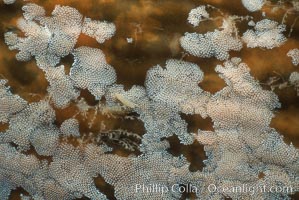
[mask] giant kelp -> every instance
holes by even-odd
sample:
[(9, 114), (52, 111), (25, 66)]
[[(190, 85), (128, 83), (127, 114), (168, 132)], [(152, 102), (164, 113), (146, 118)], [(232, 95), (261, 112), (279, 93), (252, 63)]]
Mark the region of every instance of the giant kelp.
[[(166, 64), (154, 66), (147, 71), (144, 85), (137, 85), (127, 88), (117, 81), (117, 72), (108, 62), (106, 57), (100, 49), (83, 46), (74, 47), (81, 33), (93, 37), (100, 43), (111, 38), (115, 31), (113, 23), (97, 21), (85, 18), (75, 9), (68, 6), (56, 6), (51, 16), (46, 16), (43, 8), (35, 4), (28, 4), (23, 7), (24, 17), (18, 21), (18, 27), (25, 33), (23, 37), (11, 31), (5, 34), (6, 43), (10, 48), (19, 50), (16, 59), (26, 61), (34, 57), (39, 68), (44, 72), (49, 84), (47, 97), (34, 102), (29, 102), (10, 91), (5, 80), (1, 81), (1, 122), (8, 123), (8, 127), (0, 134), (0, 169), (1, 199), (7, 199), (11, 190), (21, 187), (29, 194), (21, 198), (46, 199), (74, 199), (84, 197), (92, 199), (106, 199), (105, 195), (99, 191), (94, 182), (94, 178), (101, 176), (106, 182), (114, 187), (114, 196), (118, 199), (179, 199), (182, 194), (182, 185), (192, 186), (196, 197), (206, 199), (239, 198), (272, 199), (288, 198), (298, 190), (298, 170), (299, 155), (298, 150), (291, 144), (286, 144), (279, 132), (270, 126), (275, 110), (281, 106), (277, 96), (273, 91), (265, 90), (251, 74), (249, 66), (238, 57), (230, 57), (230, 50), (240, 51), (246, 41), (247, 45), (254, 40), (257, 44), (248, 47), (278, 48), (286, 39), (283, 34), (285, 26), (267, 19), (249, 25), (254, 27), (255, 31), (249, 30), (241, 38), (235, 21), (251, 19), (247, 17), (221, 15), (221, 27), (204, 34), (186, 33), (180, 40), (183, 48), (188, 52), (198, 57), (215, 57), (226, 62), (214, 68), (218, 75), (225, 83), (225, 87), (213, 94), (197, 86), (205, 77), (200, 65), (181, 59), (167, 59)], [(76, 116), (93, 109), (95, 114), (104, 106), (108, 114), (119, 113), (123, 115), (134, 114), (144, 124), (145, 132), (140, 138), (139, 155), (131, 154), (128, 158), (113, 153), (104, 141), (85, 140), (86, 135), (80, 132), (81, 125)], [(167, 138), (176, 135), (181, 144), (188, 145), (197, 142), (203, 145), (207, 157), (202, 170), (194, 172), (189, 171), (189, 163), (185, 156), (175, 157), (167, 149), (171, 146)], [(214, 131), (199, 130), (195, 133), (188, 132), (187, 123), (180, 114), (200, 115), (204, 118), (211, 117)], [(56, 123), (56, 110), (67, 107), (76, 104), (81, 111), (60, 124)], [(69, 75), (60, 63), (62, 58), (70, 54), (75, 57)], [(205, 19), (211, 18), (200, 6), (197, 10), (204, 14), (195, 14), (191, 22), (197, 26)], [(95, 100), (94, 106), (89, 105), (78, 95), (81, 90), (87, 90)], [(244, 185), (255, 189), (255, 194), (251, 190), (235, 191), (225, 189)], [(123, 131), (109, 131), (105, 134), (116, 134), (134, 137), (134, 133)], [(166, 190), (141, 191), (139, 184), (149, 188), (156, 185)], [(129, 138), (119, 139), (120, 143), (130, 144)], [(296, 85), (295, 72), (290, 78), (290, 82)], [(285, 188), (289, 190), (273, 191), (270, 188)], [(217, 187), (217, 191), (208, 190), (210, 185)], [(257, 191), (264, 186), (268, 189), (262, 192)], [(97, 119), (90, 119), (94, 123), (102, 123)], [(73, 138), (77, 143), (70, 142)]]

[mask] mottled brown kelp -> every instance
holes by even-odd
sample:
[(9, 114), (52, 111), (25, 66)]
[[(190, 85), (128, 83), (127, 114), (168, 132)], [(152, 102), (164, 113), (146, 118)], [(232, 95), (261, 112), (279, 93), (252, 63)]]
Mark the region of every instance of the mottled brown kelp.
[(123, 1), (119, 0), (79, 1), (26, 1), (4, 1), (7, 5), (1, 4), (1, 47), (0, 122), (0, 199), (215, 199), (229, 198), (234, 199), (282, 199), (295, 198), (298, 191), (299, 134), (298, 75), (298, 1), (286, 1), (240, 0), (232, 2), (219, 0), (187, 1)]

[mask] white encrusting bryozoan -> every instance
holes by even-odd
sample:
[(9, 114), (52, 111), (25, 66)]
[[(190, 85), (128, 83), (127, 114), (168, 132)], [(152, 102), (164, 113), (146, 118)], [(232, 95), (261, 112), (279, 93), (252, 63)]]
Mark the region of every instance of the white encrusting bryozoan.
[(70, 74), (70, 78), (74, 81), (75, 86), (84, 89), (88, 89), (98, 100), (105, 94), (107, 87), (115, 83), (116, 81), (116, 73), (113, 67), (106, 62), (105, 56), (101, 50), (99, 49), (87, 47), (82, 46), (74, 50), (73, 54), (74, 56), (74, 62), (71, 69)]
[(241, 0), (243, 5), (248, 11), (253, 12), (260, 10), (262, 8), (266, 1), (264, 0)]
[(299, 49), (295, 48), (296, 49), (291, 49), (287, 54), (288, 57), (291, 57), (293, 65), (298, 66), (299, 64)]
[[(43, 8), (35, 4), (28, 4), (23, 7), (25, 17), (18, 21), (19, 28), (25, 33), (25, 37), (19, 37), (13, 32), (5, 33), (5, 41), (11, 49), (18, 49), (17, 59), (25, 61), (34, 56), (39, 67), (43, 69), (49, 82), (48, 93), (55, 107), (64, 108), (72, 101), (87, 120), (87, 113), (92, 109), (96, 114), (100, 108), (100, 104), (91, 106), (82, 98), (76, 102), (80, 89), (87, 89), (97, 99), (105, 98), (104, 106), (137, 113), (137, 118), (144, 123), (145, 134), (141, 135), (120, 130), (108, 130), (106, 134), (112, 133), (109, 139), (118, 139), (122, 136), (133, 136), (142, 142), (139, 147), (141, 155), (132, 155), (125, 157), (114, 154), (106, 145), (85, 142), (79, 128), (79, 121), (74, 116), (63, 121), (61, 125), (57, 125), (56, 113), (49, 101), (44, 100), (30, 103), (10, 91), (6, 80), (0, 80), (0, 122), (8, 123), (8, 128), (0, 133), (0, 199), (8, 200), (11, 191), (19, 187), (23, 188), (28, 194), (20, 196), (23, 200), (34, 199), (70, 199), (86, 198), (103, 200), (108, 198), (98, 190), (94, 181), (99, 175), (114, 188), (114, 196), (118, 199), (181, 199), (180, 184), (195, 187), (196, 199), (222, 199), (226, 197), (234, 199), (289, 199), (288, 195), (299, 191), (299, 151), (292, 145), (286, 144), (280, 134), (270, 126), (275, 110), (280, 107), (279, 99), (273, 91), (264, 90), (259, 83), (250, 73), (250, 68), (238, 58), (229, 58), (229, 50), (239, 51), (242, 46), (233, 16), (224, 17), (222, 27), (214, 31), (203, 34), (187, 33), (181, 39), (181, 44), (186, 51), (198, 57), (214, 57), (220, 60), (227, 60), (221, 65), (217, 65), (215, 70), (227, 85), (213, 95), (202, 89), (198, 85), (204, 78), (204, 73), (197, 64), (181, 60), (168, 59), (165, 66), (156, 65), (149, 69), (146, 75), (144, 86), (133, 85), (130, 89), (125, 89), (124, 85), (116, 84), (116, 72), (106, 61), (104, 53), (99, 49), (83, 46), (73, 49), (79, 33), (83, 33), (95, 38), (100, 43), (113, 36), (115, 29), (114, 25), (85, 18), (75, 9), (65, 6), (56, 6), (51, 17), (47, 17)], [(257, 23), (249, 22), (256, 28), (245, 33), (242, 40), (247, 40), (249, 46), (271, 48), (281, 45), (285, 40), (282, 34), (284, 26), (270, 20), (263, 20)], [(203, 169), (192, 173), (189, 169), (190, 164), (183, 154), (177, 157), (168, 152), (170, 144), (167, 139), (175, 134), (182, 145), (190, 145), (197, 141), (203, 146), (207, 157)], [(188, 132), (188, 123), (182, 118), (181, 113), (189, 115), (199, 115), (204, 118), (209, 116), (213, 123), (213, 131), (199, 130), (196, 134)], [(284, 188), (291, 187), (293, 190), (272, 192), (268, 191), (252, 193), (252, 190), (236, 191), (220, 190), (213, 192), (206, 190), (212, 185), (218, 188), (232, 188), (238, 186)], [(202, 20), (209, 17), (201, 7), (190, 12), (190, 24), (197, 25)], [(57, 66), (61, 57), (71, 53), (74, 57), (74, 62), (67, 76), (63, 65)], [(142, 192), (141, 185), (150, 186), (160, 185), (173, 191), (157, 192)], [(288, 82), (298, 90), (299, 72), (292, 72)], [(76, 137), (79, 146), (68, 143), (67, 139)], [(121, 141), (130, 146), (130, 141), (125, 137)], [(98, 140), (99, 135), (93, 140)], [(132, 143), (135, 148), (137, 143)]]
[(70, 54), (73, 50), (80, 34), (83, 33), (96, 39), (99, 43), (103, 43), (106, 40), (110, 39), (114, 34), (116, 29), (114, 24), (104, 21), (93, 20), (87, 17), (83, 18), (79, 11), (74, 8), (67, 6), (63, 6), (57, 5), (53, 11), (51, 16), (46, 16), (44, 8), (33, 3), (29, 3), (22, 7), (23, 12), (23, 18), (18, 19), (18, 27), (25, 35), (25, 37), (18, 37), (14, 32), (7, 32), (5, 35), (5, 41), (11, 50), (20, 50), (16, 56), (17, 60), (22, 61), (29, 61), (33, 56), (36, 60), (38, 66), (43, 69), (47, 67), (53, 67), (59, 64), (61, 58)]
[(93, 20), (90, 18), (85, 17), (84, 20), (82, 28), (82, 33), (83, 33), (97, 40), (97, 42), (102, 43), (109, 39), (115, 34), (116, 28), (114, 24), (105, 21), (101, 21)]
[(254, 30), (250, 29), (245, 32), (242, 37), (243, 42), (245, 42), (249, 48), (254, 48), (258, 47), (263, 48), (270, 49), (281, 46), (283, 44), (287, 41), (287, 39), (283, 34), (283, 33), (286, 29), (286, 25), (280, 24), (278, 22), (267, 19), (263, 19), (255, 24), (254, 29)]
[(200, 6), (196, 8), (195, 8), (190, 11), (187, 19), (189, 23), (193, 25), (194, 27), (198, 26), (201, 21), (205, 19), (208, 19), (209, 18), (209, 14), (206, 10), (206, 6)]
[(79, 97), (80, 93), (78, 89), (74, 87), (74, 83), (71, 79), (70, 76), (65, 74), (64, 66), (62, 65), (54, 68), (49, 68), (45, 69), (45, 76), (49, 83), (49, 85), (47, 89), (49, 95), (53, 101), (55, 106), (60, 108), (64, 108), (68, 106), (71, 101), (71, 100), (75, 100)]

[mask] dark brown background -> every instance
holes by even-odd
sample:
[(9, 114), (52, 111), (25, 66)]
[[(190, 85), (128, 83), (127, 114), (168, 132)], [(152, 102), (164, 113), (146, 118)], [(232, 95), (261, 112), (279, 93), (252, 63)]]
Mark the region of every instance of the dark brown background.
[[(253, 16), (255, 20), (261, 19), (261, 12), (249, 13), (241, 4), (241, 0), (228, 1), (224, 0), (139, 0), (39, 0), (34, 2), (45, 7), (49, 15), (57, 4), (70, 6), (79, 10), (83, 15), (99, 20), (106, 20), (115, 23), (117, 30), (113, 38), (103, 44), (99, 44), (93, 39), (84, 35), (80, 36), (77, 46), (88, 46), (100, 48), (104, 51), (108, 61), (115, 69), (117, 73), (117, 82), (125, 85), (125, 89), (135, 85), (143, 85), (147, 70), (156, 64), (165, 65), (166, 60), (170, 58), (183, 58), (183, 51), (179, 44), (179, 38), (186, 32), (198, 32), (202, 33), (213, 30), (221, 24), (221, 20), (204, 22), (198, 27), (194, 28), (186, 21), (189, 11), (199, 5), (207, 3), (219, 8), (226, 14), (244, 16), (249, 14)], [(43, 98), (46, 94), (47, 82), (41, 70), (37, 68), (34, 60), (27, 62), (17, 62), (14, 56), (17, 51), (9, 51), (4, 42), (3, 34), (9, 30), (15, 30), (16, 20), (22, 15), (21, 8), (25, 2), (18, 0), (14, 5), (7, 5), (0, 3), (0, 75), (9, 80), (12, 91), (30, 102), (37, 101)], [(299, 48), (299, 19), (292, 34), (285, 44), (280, 47), (271, 50), (259, 49), (249, 49), (245, 47), (239, 52), (232, 52), (231, 55), (240, 57), (249, 65), (252, 75), (262, 83), (266, 83), (269, 78), (278, 74), (281, 78), (280, 83), (287, 79), (292, 71), (299, 71), (299, 67), (293, 66), (290, 58), (285, 55), (291, 48)], [(282, 90), (275, 90), (282, 104), (282, 108), (275, 111), (275, 117), (270, 125), (285, 136), (285, 141), (299, 147), (299, 99), (294, 88), (289, 87)], [(105, 122), (107, 129), (115, 129), (120, 128), (140, 134), (145, 133), (142, 122), (135, 120), (125, 120), (121, 118), (108, 118), (100, 114), (96, 118), (95, 124), (89, 129), (87, 124), (93, 116), (92, 110), (84, 120), (81, 116), (76, 117), (80, 120), (80, 130), (82, 134), (90, 132), (99, 133), (101, 120)], [(205, 77), (200, 86), (206, 90), (214, 93), (224, 88), (224, 81), (218, 77), (214, 70), (215, 66), (222, 63), (214, 59), (203, 59), (186, 55), (184, 59), (198, 64), (205, 73)], [(191, 162), (190, 170), (200, 170), (203, 166), (204, 153), (202, 148), (197, 142), (190, 146), (181, 146), (176, 137), (170, 137), (171, 147), (170, 152), (177, 156), (182, 152)], [(198, 115), (191, 116), (181, 115), (188, 123), (189, 132), (196, 132), (198, 128), (205, 130), (213, 130), (211, 119), (203, 119)], [(74, 104), (65, 109), (56, 109), (58, 126), (66, 119), (75, 115), (78, 110)], [(279, 9), (274, 13), (270, 12), (273, 7), (266, 6), (262, 9), (267, 13), (268, 18), (280, 21), (284, 13), (284, 9)], [(111, 187), (107, 186), (101, 178), (97, 178), (96, 182), (98, 187), (112, 198), (113, 192)], [(98, 102), (86, 91), (82, 91), (81, 96), (85, 97), (90, 105), (94, 105)], [(68, 56), (62, 60), (68, 72), (72, 62), (72, 56)], [(298, 16), (298, 12), (287, 17), (288, 32), (290, 26)], [(237, 23), (241, 34), (247, 29), (247, 21)], [(115, 148), (114, 152), (122, 156), (126, 156), (130, 153), (119, 148)], [(14, 192), (11, 199), (17, 199), (20, 192), (26, 193), (20, 189)], [(7, 124), (0, 124), (0, 131), (7, 129)], [(133, 44), (127, 43), (126, 38), (134, 38)], [(270, 89), (267, 85), (263, 84), (264, 89)]]

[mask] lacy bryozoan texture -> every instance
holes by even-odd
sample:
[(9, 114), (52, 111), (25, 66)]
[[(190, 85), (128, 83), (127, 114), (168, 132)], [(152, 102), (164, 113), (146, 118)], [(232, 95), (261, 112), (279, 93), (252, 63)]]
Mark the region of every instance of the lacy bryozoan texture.
[[(48, 200), (80, 198), (84, 196), (94, 200), (106, 199), (105, 195), (98, 190), (93, 180), (100, 175), (106, 182), (114, 187), (114, 196), (119, 200), (145, 199), (178, 199), (182, 196), (181, 185), (190, 186), (198, 199), (221, 199), (228, 197), (235, 199), (287, 199), (299, 189), (299, 151), (292, 145), (287, 145), (280, 134), (269, 126), (275, 109), (281, 107), (275, 92), (264, 90), (251, 75), (249, 67), (239, 58), (230, 56), (229, 51), (239, 51), (245, 43), (251, 48), (259, 47), (269, 49), (282, 45), (286, 40), (283, 34), (286, 26), (267, 19), (250, 23), (253, 29), (247, 30), (242, 37), (237, 34), (235, 21), (240, 17), (223, 16), (222, 26), (213, 31), (201, 34), (197, 33), (185, 33), (180, 40), (181, 47), (193, 56), (206, 58), (213, 57), (225, 62), (221, 65), (216, 66), (215, 70), (227, 86), (213, 95), (197, 86), (204, 79), (204, 73), (197, 64), (177, 59), (169, 59), (164, 66), (157, 65), (148, 70), (144, 86), (136, 85), (126, 90), (122, 85), (116, 83), (117, 75), (113, 67), (107, 63), (104, 53), (100, 49), (82, 46), (75, 49), (75, 45), (80, 34), (85, 34), (96, 39), (99, 44), (111, 38), (116, 30), (115, 24), (104, 21), (98, 21), (83, 16), (74, 8), (57, 5), (50, 16), (46, 16), (44, 8), (32, 3), (23, 6), (24, 15), (17, 23), (18, 27), (25, 35), (19, 36), (13, 32), (7, 32), (4, 40), (11, 50), (19, 50), (15, 58), (20, 61), (27, 61), (34, 58), (38, 67), (43, 70), (49, 85), (47, 89), (49, 98), (30, 103), (11, 92), (6, 80), (0, 81), (0, 122), (9, 124), (7, 130), (0, 133), (0, 200), (8, 199), (11, 191), (19, 187), (23, 188), (31, 196), (21, 195), (22, 199)], [(143, 122), (146, 132), (141, 138), (139, 149), (142, 155), (123, 157), (110, 153), (111, 149), (104, 144), (83, 143), (76, 146), (66, 142), (69, 137), (80, 139), (79, 122), (74, 118), (67, 119), (59, 127), (55, 123), (56, 117), (53, 107), (66, 108), (72, 101), (80, 103), (80, 108), (85, 111), (91, 109), (78, 98), (82, 89), (88, 90), (96, 99), (104, 98), (107, 106), (124, 109), (121, 111), (138, 113), (138, 119)], [(175, 157), (167, 151), (170, 143), (164, 139), (175, 134), (183, 145), (191, 144), (196, 140), (203, 145), (207, 158), (201, 171), (192, 172), (188, 169), (190, 164), (184, 156)], [(212, 119), (214, 131), (199, 130), (195, 133), (188, 132), (186, 123), (181, 114), (196, 114)], [(190, 11), (188, 22), (197, 27), (202, 21), (212, 19), (206, 9), (215, 9), (210, 6), (201, 6)], [(70, 54), (74, 55), (74, 61), (69, 74), (65, 73), (64, 66), (60, 64), (60, 59)], [(259, 10), (265, 1), (258, 1), (241, 0), (249, 11)], [(298, 64), (298, 49), (289, 52), (288, 56), (292, 57), (294, 65)], [(139, 191), (142, 185), (149, 187), (157, 185), (161, 190), (157, 191)], [(298, 87), (298, 74), (294, 73), (289, 80)], [(254, 193), (250, 190), (231, 190), (237, 186), (255, 188)], [(291, 188), (272, 192), (267, 188)], [(28, 154), (29, 149), (33, 147), (38, 155)], [(114, 134), (134, 135), (117, 130)], [(207, 190), (211, 185), (217, 187), (218, 191)], [(52, 158), (45, 160), (43, 156)], [(265, 191), (259, 192), (265, 186)]]

